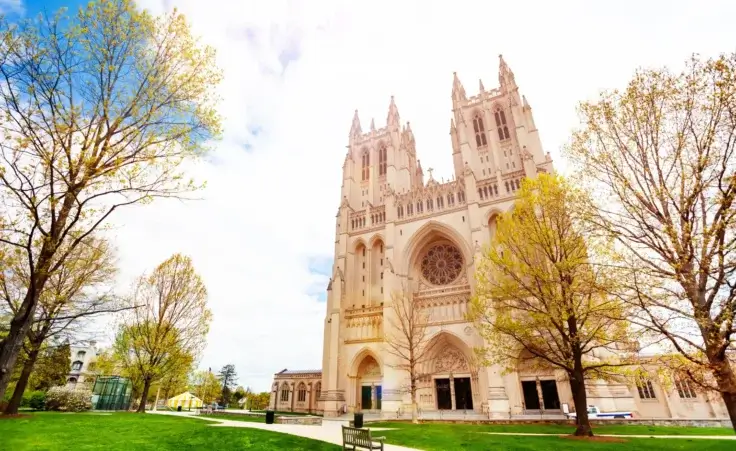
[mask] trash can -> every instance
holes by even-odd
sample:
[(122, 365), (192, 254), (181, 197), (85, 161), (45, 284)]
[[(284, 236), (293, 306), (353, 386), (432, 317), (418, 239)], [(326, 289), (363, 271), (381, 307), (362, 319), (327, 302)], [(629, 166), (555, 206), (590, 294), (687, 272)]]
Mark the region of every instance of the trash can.
[(273, 410), (267, 410), (266, 413), (266, 424), (272, 424), (274, 423), (275, 413)]
[(180, 404), (177, 408), (177, 412), (181, 412), (182, 411), (182, 407)]
[(361, 412), (355, 412), (354, 415), (354, 427), (357, 428), (363, 428), (363, 413)]

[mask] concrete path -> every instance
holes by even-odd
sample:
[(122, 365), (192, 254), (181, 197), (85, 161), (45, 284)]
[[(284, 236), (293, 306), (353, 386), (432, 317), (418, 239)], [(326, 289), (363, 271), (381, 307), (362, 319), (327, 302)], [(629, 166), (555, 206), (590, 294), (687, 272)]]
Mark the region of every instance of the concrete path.
[[(624, 435), (602, 434), (595, 434), (595, 436), (600, 437), (632, 438), (653, 438), (676, 439), (700, 439), (723, 440), (736, 440), (736, 435), (732, 436), (709, 436), (705, 435), (701, 436), (683, 435)], [(539, 433), (533, 433), (511, 432), (506, 433), (498, 432), (483, 432), (484, 434), (506, 436), (567, 436), (570, 434)]]
[[(192, 413), (188, 412), (155, 411), (150, 413), (165, 415), (195, 418), (217, 423), (211, 425), (214, 427), (229, 427), (252, 428), (293, 435), (331, 443), (342, 446), (342, 432), (341, 427), (344, 422), (334, 421), (329, 421), (320, 426), (282, 424), (273, 424), (269, 425), (264, 423), (248, 422), (233, 420), (226, 420), (193, 415)], [(421, 451), (417, 449), (394, 445), (384, 444), (384, 451)], [(373, 431), (390, 430), (386, 428), (369, 428)]]

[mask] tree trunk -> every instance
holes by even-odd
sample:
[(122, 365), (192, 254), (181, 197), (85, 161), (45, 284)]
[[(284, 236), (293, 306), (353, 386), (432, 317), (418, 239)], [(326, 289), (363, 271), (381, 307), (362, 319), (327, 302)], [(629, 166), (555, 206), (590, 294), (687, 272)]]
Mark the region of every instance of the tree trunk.
[(22, 401), (22, 397), (28, 384), (30, 376), (38, 357), (39, 351), (40, 350), (36, 349), (30, 352), (23, 366), (19, 380), (18, 380), (13, 394), (4, 412), (5, 415), (14, 415), (18, 413), (18, 410)]
[(710, 359), (714, 367), (714, 375), (722, 398), (725, 404), (734, 430), (736, 431), (736, 376), (730, 363), (727, 359), (714, 359)]
[(578, 370), (569, 375), (571, 388), (576, 414), (576, 422), (577, 426), (574, 435), (577, 436), (593, 436), (592, 428), (589, 421), (587, 407), (587, 395), (585, 390), (584, 375), (582, 371), (578, 369)]
[(3, 399), (7, 386), (10, 381), (14, 367), (24, 341), (32, 324), (32, 320), (35, 312), (38, 301), (38, 290), (29, 289), (20, 308), (11, 321), (8, 334), (0, 343), (0, 399)]
[(136, 412), (139, 413), (145, 413), (146, 403), (147, 405), (147, 399), (149, 391), (151, 384), (150, 378), (144, 378), (144, 385), (143, 389), (140, 403)]

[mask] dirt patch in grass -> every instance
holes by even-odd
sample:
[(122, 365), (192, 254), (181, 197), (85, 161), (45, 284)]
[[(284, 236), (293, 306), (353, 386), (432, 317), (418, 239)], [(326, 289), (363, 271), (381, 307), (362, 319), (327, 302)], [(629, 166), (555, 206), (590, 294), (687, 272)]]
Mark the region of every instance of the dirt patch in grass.
[(601, 436), (591, 436), (593, 437), (584, 436), (564, 435), (560, 437), (562, 438), (580, 441), (591, 442), (614, 443), (625, 443), (629, 440), (615, 437)]
[(12, 415), (0, 414), (0, 420), (7, 419), (5, 420), (24, 418), (31, 417), (31, 415), (27, 414), (16, 414)]

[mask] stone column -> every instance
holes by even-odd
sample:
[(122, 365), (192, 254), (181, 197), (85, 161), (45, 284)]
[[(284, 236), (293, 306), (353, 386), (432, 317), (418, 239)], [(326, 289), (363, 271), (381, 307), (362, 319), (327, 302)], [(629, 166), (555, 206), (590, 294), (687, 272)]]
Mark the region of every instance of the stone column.
[(291, 405), (290, 408), (293, 413), (295, 409), (296, 394), (296, 390), (295, 383), (292, 382), (290, 386)]
[(454, 378), (452, 374), (450, 374), (449, 383), (450, 381), (451, 402), (451, 410), (456, 410), (456, 396), (454, 386)]
[(536, 379), (536, 388), (538, 395), (540, 403), (540, 409), (542, 410), (546, 410), (546, 408), (544, 404), (543, 393), (541, 387), (541, 382), (538, 376)]
[(375, 383), (371, 383), (371, 410), (376, 410), (377, 408), (377, 397)]

